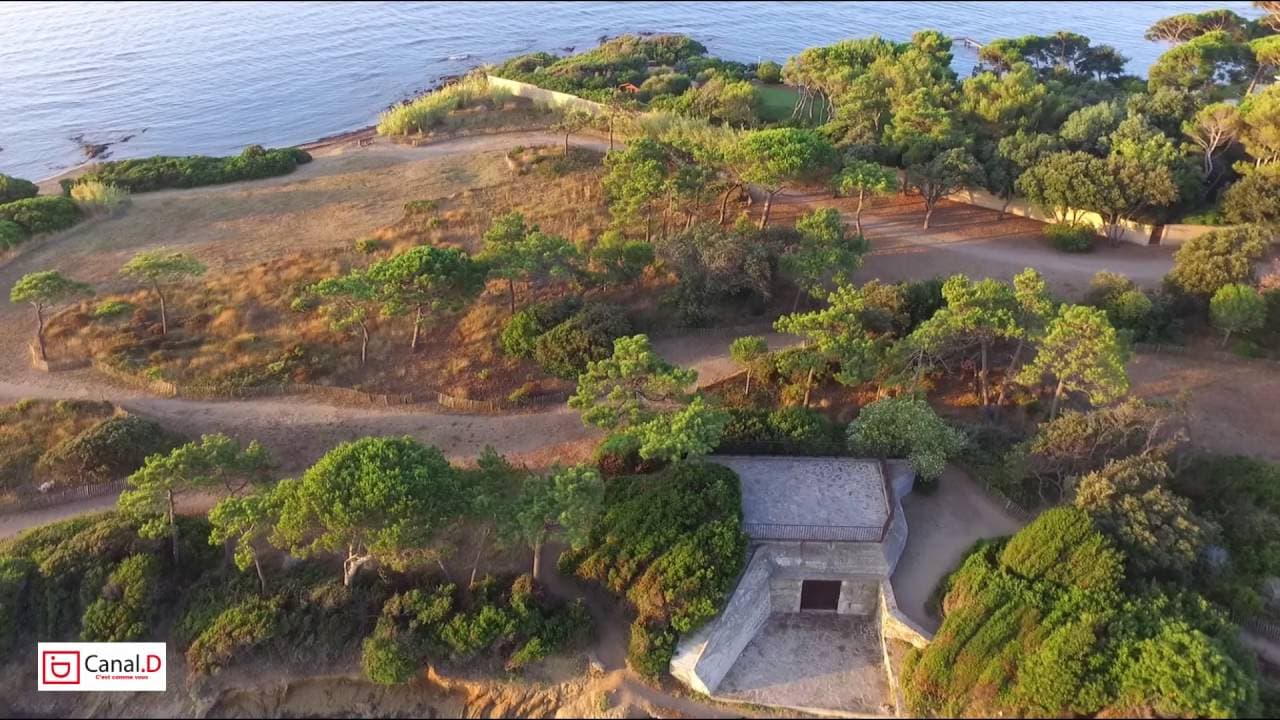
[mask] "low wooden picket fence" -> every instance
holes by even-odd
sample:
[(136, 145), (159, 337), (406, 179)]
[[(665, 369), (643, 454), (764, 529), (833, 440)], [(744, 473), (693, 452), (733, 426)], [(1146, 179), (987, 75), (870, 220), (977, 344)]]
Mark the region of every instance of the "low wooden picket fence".
[(90, 364), (88, 360), (82, 359), (47, 360), (41, 358), (38, 346), (29, 342), (30, 363), (33, 368), (39, 371), (47, 373), (67, 371), (86, 367)]
[(1268, 358), (1251, 358), (1221, 350), (1209, 350), (1176, 345), (1145, 343), (1133, 343), (1134, 350), (1141, 353), (1158, 354), (1166, 354), (1225, 362), (1254, 364), (1276, 368), (1280, 368), (1280, 360)]
[(0, 498), (0, 515), (37, 510), (74, 501), (102, 496), (121, 492), (127, 484), (123, 481), (75, 487), (47, 493), (14, 495)]
[(143, 377), (96, 360), (93, 364), (95, 370), (128, 386), (164, 397), (179, 397), (188, 399), (221, 400), (292, 396), (307, 396), (347, 405), (364, 406), (394, 406), (433, 405), (460, 412), (492, 414), (567, 402), (569, 391), (542, 393), (515, 400), (507, 398), (487, 399), (462, 398), (433, 389), (411, 394), (383, 394), (336, 386), (299, 383), (254, 386), (241, 388), (214, 388), (198, 386), (183, 386), (167, 381)]

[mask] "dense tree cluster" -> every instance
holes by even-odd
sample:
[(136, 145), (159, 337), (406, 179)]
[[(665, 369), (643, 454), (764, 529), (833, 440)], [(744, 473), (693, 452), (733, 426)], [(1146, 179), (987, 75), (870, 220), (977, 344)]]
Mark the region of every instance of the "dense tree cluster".
[(729, 469), (713, 464), (684, 463), (652, 475), (616, 479), (607, 485), (602, 518), (583, 546), (560, 557), (561, 570), (600, 583), (615, 594), (626, 597), (637, 612), (630, 637), (629, 662), (637, 671), (654, 677), (666, 672), (677, 638), (712, 618), (728, 595), (745, 563), (747, 540), (741, 528), (741, 493), (737, 477)]
[(1088, 513), (1071, 507), (1049, 510), (1008, 541), (980, 544), (948, 581), (943, 625), (928, 648), (909, 653), (902, 672), (904, 693), (913, 712), (946, 716), (1021, 714), (1052, 716), (1099, 714), (1226, 717), (1246, 716), (1259, 711), (1254, 667), (1234, 636), (1234, 628), (1221, 613), (1195, 594), (1145, 589), (1125, 572), (1126, 553), (1097, 529)]

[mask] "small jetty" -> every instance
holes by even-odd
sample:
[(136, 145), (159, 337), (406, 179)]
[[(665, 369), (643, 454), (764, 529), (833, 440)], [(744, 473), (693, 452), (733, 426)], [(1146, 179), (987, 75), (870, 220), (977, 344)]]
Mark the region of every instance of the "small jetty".
[(952, 41), (968, 49), (978, 51), (982, 49), (983, 45), (984, 44), (971, 37), (963, 36), (965, 37), (956, 37), (952, 38)]

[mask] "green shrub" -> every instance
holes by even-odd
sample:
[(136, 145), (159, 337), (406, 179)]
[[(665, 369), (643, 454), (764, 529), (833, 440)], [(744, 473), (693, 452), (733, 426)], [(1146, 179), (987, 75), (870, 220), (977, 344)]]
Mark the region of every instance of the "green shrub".
[(1123, 557), (1080, 510), (1058, 507), (1043, 514), (1006, 543), (979, 544), (946, 582), (945, 617), (929, 646), (909, 654), (900, 673), (904, 697), (912, 715), (947, 717), (1051, 717), (1072, 716), (1247, 717), (1257, 712), (1256, 674), (1234, 638), (1239, 632), (1218, 611), (1196, 595), (1159, 590), (1143, 578), (1123, 579)]
[(943, 422), (924, 399), (907, 396), (899, 396), (875, 401), (862, 408), (857, 418), (848, 426), (849, 445), (854, 452), (881, 458), (903, 458), (908, 459), (919, 479), (926, 481), (936, 480), (942, 473), (947, 460), (961, 451), (966, 443), (963, 434)]
[[(623, 83), (643, 84), (650, 66), (669, 66), (688, 76), (718, 64), (714, 59), (703, 57), (706, 51), (704, 46), (683, 35), (663, 35), (643, 36), (628, 34), (606, 40), (597, 47), (582, 53), (563, 58), (544, 52), (536, 52), (512, 58), (494, 70), (494, 75), (528, 83), (605, 103)], [(728, 75), (730, 69), (746, 67), (740, 64), (718, 61)]]
[(955, 462), (964, 468), (970, 476), (980, 478), (987, 484), (1025, 507), (1032, 507), (1043, 501), (1031, 483), (1026, 481), (1025, 452), (1018, 445), (1027, 439), (1024, 435), (997, 422), (961, 426), (967, 439), (964, 449), (955, 457)]
[(1215, 292), (1210, 301), (1210, 317), (1214, 326), (1224, 332), (1224, 342), (1234, 334), (1245, 334), (1261, 329), (1267, 324), (1267, 301), (1252, 286), (1232, 283), (1224, 285)]
[[(116, 513), (102, 513), (38, 527), (0, 545), (0, 555), (27, 560), (34, 564), (36, 572), (26, 590), (26, 601), (18, 607), (26, 610), (17, 629), (18, 636), (31, 634), (45, 641), (71, 640), (79, 638), (86, 609), (100, 598), (116, 565), (130, 556), (151, 551), (155, 544), (139, 539), (135, 525)], [(189, 558), (194, 567), (204, 556), (194, 555)]]
[(666, 673), (675, 650), (676, 635), (670, 628), (660, 624), (642, 624), (638, 622), (632, 624), (630, 631), (627, 660), (630, 667), (636, 672), (644, 676), (653, 678), (660, 677)]
[(592, 304), (538, 337), (535, 343), (534, 358), (545, 371), (554, 376), (566, 379), (574, 379), (585, 370), (589, 362), (606, 358), (612, 354), (614, 339), (630, 334), (632, 327), (624, 309), (617, 306), (602, 304)]
[(484, 74), (474, 74), (460, 81), (385, 111), (380, 116), (376, 131), (381, 135), (406, 135), (425, 132), (440, 124), (449, 114), (458, 109), (482, 104), (495, 107), (510, 97), (509, 92), (489, 85)]
[(798, 407), (787, 407), (773, 410), (750, 408), (731, 408), (729, 421), (717, 450), (722, 453), (735, 454), (824, 455), (841, 453), (846, 448), (839, 428), (815, 410)]
[(1174, 266), (1166, 277), (1166, 282), (1187, 294), (1208, 298), (1225, 285), (1233, 283), (1251, 284), (1254, 265), (1266, 254), (1268, 247), (1266, 236), (1260, 229), (1251, 227), (1236, 227), (1211, 231), (1192, 238), (1178, 248), (1174, 255)]
[(532, 358), (537, 338), (545, 331), (531, 310), (527, 309), (518, 312), (509, 319), (500, 336), (500, 344), (505, 354), (512, 357)]
[(70, 192), (70, 197), (85, 214), (93, 214), (101, 212), (109, 213), (129, 202), (129, 195), (128, 191), (109, 184), (94, 180), (80, 182), (74, 185)]
[(111, 403), (79, 400), (39, 401), (32, 400), (0, 408), (0, 487), (15, 488), (40, 485), (36, 469), (40, 456), (56, 445), (93, 427), (115, 413), (115, 407)]
[(655, 675), (664, 671), (677, 634), (689, 632), (713, 617), (729, 594), (745, 562), (747, 540), (741, 529), (741, 492), (736, 474), (722, 466), (706, 463), (680, 463), (655, 474), (618, 479), (606, 484), (603, 515), (583, 546), (564, 552), (559, 561), (560, 570), (603, 585), (612, 592), (626, 597), (636, 611), (630, 655), (637, 670)]
[(33, 583), (36, 565), (26, 558), (0, 556), (0, 652), (7, 652), (13, 647), (23, 625), (28, 624), (33, 604), (29, 591)]
[(224, 611), (244, 600), (258, 589), (243, 582), (228, 582), (226, 577), (212, 576), (203, 578), (193, 587), (184, 588), (175, 623), (170, 638), (176, 647), (185, 652), (200, 634), (210, 627)]
[(1124, 275), (1108, 271), (1100, 271), (1092, 278), (1086, 302), (1103, 310), (1114, 327), (1118, 330), (1128, 331), (1134, 340), (1141, 342), (1154, 342), (1175, 341), (1181, 334), (1181, 321), (1174, 313), (1174, 300), (1164, 291), (1145, 291)]
[(356, 240), (355, 247), (358, 252), (365, 255), (370, 255), (375, 253), (382, 249), (382, 244), (378, 239), (371, 237), (367, 237)]
[(153, 555), (139, 554), (128, 557), (112, 570), (98, 598), (85, 611), (82, 622), (81, 640), (93, 642), (126, 642), (138, 640), (146, 634), (148, 618), (152, 611), (152, 605), (160, 566)]
[(418, 665), (411, 651), (396, 637), (384, 629), (384, 625), (380, 622), (376, 632), (362, 641), (361, 663), (365, 676), (375, 683), (386, 685), (402, 684), (410, 680), (416, 672)]
[(0, 206), (0, 219), (9, 220), (19, 225), (29, 234), (51, 233), (66, 229), (73, 226), (81, 220), (81, 213), (74, 201), (68, 198), (59, 196), (41, 196), (11, 202)]
[(773, 61), (766, 60), (759, 63), (756, 68), (756, 78), (762, 82), (768, 84), (778, 84), (781, 80), (781, 73), (782, 69), (780, 65)]
[(594, 460), (603, 477), (609, 478), (632, 474), (642, 474), (654, 471), (661, 465), (657, 461), (643, 459), (640, 455), (640, 440), (635, 434), (627, 433), (609, 435), (596, 447)]
[(1087, 253), (1093, 249), (1096, 238), (1096, 231), (1091, 225), (1083, 224), (1060, 223), (1044, 225), (1043, 235), (1060, 251), (1072, 253)]
[(1220, 542), (1229, 553), (1230, 563), (1205, 579), (1201, 591), (1230, 608), (1236, 614), (1247, 615), (1258, 611), (1262, 604), (1260, 592), (1269, 577), (1280, 575), (1280, 464), (1243, 456), (1197, 454), (1169, 480), (1172, 491), (1189, 499), (1198, 515), (1216, 523), (1220, 529)]
[(689, 76), (679, 73), (662, 73), (648, 76), (638, 87), (643, 98), (651, 98), (661, 95), (679, 95), (689, 89), (691, 82)]
[(510, 642), (514, 637), (517, 627), (514, 617), (507, 611), (493, 604), (486, 603), (472, 613), (454, 615), (440, 630), (440, 638), (450, 650), (455, 660), (465, 660), (490, 647), (500, 640)]
[(277, 601), (259, 598), (251, 598), (224, 611), (192, 643), (186, 654), (189, 671), (196, 676), (213, 674), (253, 649), (262, 645), (274, 636), (279, 626), (280, 615)]
[(505, 668), (514, 671), (580, 640), (590, 628), (590, 617), (579, 601), (562, 606), (551, 605), (541, 600), (541, 593), (530, 576), (523, 575), (506, 585), (489, 576), (469, 590), (469, 611), (455, 609), (456, 586), (449, 584), (440, 585), (429, 592), (417, 589), (391, 596), (385, 603), (373, 634), (363, 642), (362, 663), (367, 677), (382, 684), (397, 684), (407, 681), (422, 664), (447, 652), (454, 661), (463, 662), (483, 654), (496, 654), (505, 659)]
[(536, 303), (514, 314), (507, 323), (500, 337), (500, 345), (506, 354), (513, 357), (530, 358), (534, 356), (537, 338), (548, 330), (570, 318), (581, 309), (581, 300), (575, 296), (548, 303)]
[(0, 205), (23, 199), (35, 197), (39, 191), (36, 184), (27, 180), (6, 175), (0, 173)]
[(131, 415), (110, 418), (90, 429), (53, 447), (41, 457), (37, 466), (37, 474), (58, 484), (73, 485), (86, 485), (111, 481), (123, 478), (140, 468), (147, 456), (170, 451), (182, 443), (181, 437), (165, 429), (153, 420)]
[(1046, 580), (1065, 587), (1075, 587), (1084, 590), (1103, 590), (1116, 587), (1123, 575), (1124, 558), (1108, 539), (1097, 531), (1089, 514), (1072, 507), (1059, 507), (1045, 511), (1030, 525), (1011, 539), (1000, 554), (1000, 563), (1014, 573), (1029, 580)]
[(0, 219), (0, 251), (12, 249), (26, 241), (29, 235), (25, 228), (12, 220), (4, 219)]
[(409, 201), (404, 204), (403, 208), (405, 215), (423, 215), (436, 212), (439, 206), (437, 201), (428, 199), (426, 200), (419, 200)]
[(1228, 225), (1228, 221), (1224, 216), (1222, 207), (1212, 207), (1183, 215), (1177, 222), (1180, 224), (1195, 225), (1218, 226)]
[(187, 188), (283, 175), (293, 172), (297, 166), (309, 162), (312, 158), (307, 152), (294, 148), (264, 150), (260, 145), (247, 147), (240, 155), (228, 157), (186, 156), (157, 156), (139, 159), (103, 162), (80, 178), (77, 184), (100, 182), (134, 193), (154, 191), (169, 188)]
[(126, 301), (111, 299), (100, 301), (96, 304), (91, 312), (91, 316), (96, 319), (113, 319), (132, 314), (135, 309), (134, 305)]

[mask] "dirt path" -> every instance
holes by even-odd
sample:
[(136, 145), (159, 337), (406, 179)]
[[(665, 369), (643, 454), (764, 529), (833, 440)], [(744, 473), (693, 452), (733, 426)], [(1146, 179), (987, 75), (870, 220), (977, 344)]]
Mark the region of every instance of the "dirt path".
[(973, 479), (957, 468), (949, 465), (939, 482), (937, 490), (932, 494), (913, 493), (903, 498), (902, 503), (908, 527), (908, 540), (903, 554), (891, 580), (898, 605), (907, 616), (927, 630), (936, 631), (940, 621), (926, 613), (926, 603), (939, 582), (956, 569), (968, 549), (979, 539), (1013, 534), (1023, 527), (1023, 522), (1005, 512), (988, 497)]
[(590, 654), (608, 672), (625, 669), (630, 621), (622, 610), (621, 604), (598, 588), (585, 587), (574, 578), (561, 575), (557, 565), (557, 560), (566, 548), (560, 543), (548, 543), (542, 547), (540, 564), (543, 569), (540, 580), (552, 594), (563, 599), (581, 599), (591, 615), (594, 625)]
[(1136, 357), (1129, 365), (1134, 394), (1146, 398), (1175, 398), (1184, 393), (1188, 396), (1190, 443), (1194, 447), (1221, 453), (1244, 454), (1280, 463), (1280, 413), (1275, 409), (1280, 402), (1280, 369), (1247, 362), (1231, 362), (1187, 356), (1144, 354)]
[[(1161, 246), (1148, 247), (1125, 243), (1114, 247), (1102, 242), (1091, 253), (1071, 254), (1056, 250), (1042, 237), (1043, 222), (1009, 215), (1000, 220), (998, 212), (949, 200), (942, 201), (935, 212), (930, 229), (922, 229), (924, 207), (919, 197), (898, 195), (874, 201), (863, 214), (863, 228), (872, 248), (854, 279), (861, 282), (877, 278), (889, 282), (924, 279), (936, 275), (947, 276), (960, 273), (976, 278), (989, 277), (1008, 280), (1027, 267), (1039, 269), (1055, 292), (1069, 298), (1079, 298), (1087, 289), (1091, 277), (1101, 269), (1125, 274), (1141, 285), (1155, 288), (1172, 266), (1173, 247)], [(784, 192), (775, 199), (773, 217), (783, 223), (815, 207), (836, 207), (848, 224), (853, 224), (856, 199), (832, 199), (828, 193)]]
[(776, 350), (800, 343), (799, 337), (774, 332), (767, 321), (757, 326), (725, 330), (721, 332), (699, 333), (656, 340), (653, 345), (655, 351), (670, 362), (685, 367), (691, 367), (698, 371), (698, 385), (710, 385), (736, 374), (742, 370), (741, 366), (729, 356), (729, 345), (734, 339), (748, 334), (757, 335), (765, 339), (771, 349)]
[[(289, 397), (232, 401), (206, 401), (177, 398), (159, 398), (136, 391), (104, 385), (90, 370), (49, 376), (29, 370), (30, 383), (0, 382), (0, 405), (31, 397), (111, 400), (131, 412), (154, 418), (169, 428), (191, 437), (219, 431), (245, 442), (257, 440), (270, 450), (281, 476), (302, 472), (337, 443), (371, 435), (396, 436), (407, 435), (440, 448), (453, 462), (469, 462), (489, 445), (518, 463), (536, 467), (579, 462), (589, 459), (591, 448), (601, 432), (583, 425), (577, 412), (561, 404), (512, 415), (475, 415), (424, 411), (417, 409), (336, 407), (302, 398)], [(728, 344), (735, 333), (667, 338), (655, 343), (655, 348), (671, 361), (698, 370), (700, 384), (711, 384), (739, 370), (727, 356)], [(0, 515), (0, 538), (59, 520), (113, 508), (116, 496), (103, 496), (20, 514)], [(788, 337), (769, 333), (770, 342), (780, 348), (789, 342)]]

